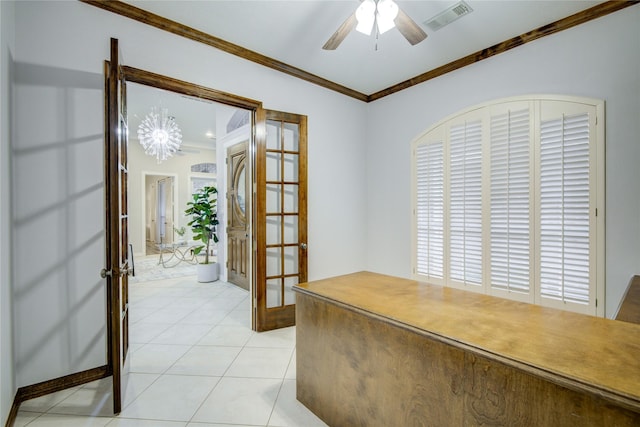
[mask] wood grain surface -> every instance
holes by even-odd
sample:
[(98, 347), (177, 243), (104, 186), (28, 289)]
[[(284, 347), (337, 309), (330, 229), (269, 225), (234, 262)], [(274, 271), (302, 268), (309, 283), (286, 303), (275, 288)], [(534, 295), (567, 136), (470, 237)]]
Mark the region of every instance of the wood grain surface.
[(615, 320), (618, 320), (633, 323), (640, 324), (640, 276), (635, 276), (631, 279), (624, 296), (619, 310)]
[(331, 426), (381, 425), (537, 425), (640, 425), (640, 325), (581, 315), (372, 273), (363, 272), (297, 286), (297, 398)]

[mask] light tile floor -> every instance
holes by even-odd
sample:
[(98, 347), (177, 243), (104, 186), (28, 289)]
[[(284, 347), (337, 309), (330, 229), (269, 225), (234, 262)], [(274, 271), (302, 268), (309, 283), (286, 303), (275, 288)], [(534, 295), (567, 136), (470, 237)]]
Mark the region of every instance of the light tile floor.
[(21, 406), (15, 426), (46, 427), (102, 426), (115, 427), (212, 427), (281, 426), (310, 427), (326, 425), (296, 400), (295, 327), (260, 333), (253, 332), (250, 327), (250, 309), (248, 292), (222, 281), (205, 284), (196, 282), (194, 276), (130, 284), (130, 369), (123, 408), (120, 416), (112, 416), (111, 378), (24, 402)]

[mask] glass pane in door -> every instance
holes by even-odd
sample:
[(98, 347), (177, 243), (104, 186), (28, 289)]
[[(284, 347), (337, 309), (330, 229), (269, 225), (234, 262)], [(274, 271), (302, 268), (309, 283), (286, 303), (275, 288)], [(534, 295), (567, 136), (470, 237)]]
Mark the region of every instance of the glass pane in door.
[(299, 166), (300, 160), (299, 145), (299, 125), (273, 120), (267, 120), (266, 178), (267, 256), (267, 308), (282, 307), (296, 302), (291, 287), (300, 282), (299, 271)]

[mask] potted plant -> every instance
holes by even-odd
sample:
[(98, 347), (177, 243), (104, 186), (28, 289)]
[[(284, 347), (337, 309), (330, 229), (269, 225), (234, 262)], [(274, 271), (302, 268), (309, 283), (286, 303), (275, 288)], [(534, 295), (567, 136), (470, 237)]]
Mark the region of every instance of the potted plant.
[(192, 229), (193, 241), (200, 241), (204, 244), (194, 248), (194, 255), (199, 255), (204, 248), (205, 251), (204, 262), (197, 265), (197, 278), (198, 282), (210, 282), (218, 279), (218, 274), (217, 263), (213, 262), (209, 262), (209, 257), (211, 241), (217, 244), (218, 240), (216, 230), (218, 223), (216, 205), (217, 189), (212, 186), (207, 186), (195, 192), (192, 196), (193, 199), (187, 203), (188, 208), (185, 210), (185, 214), (191, 216), (191, 221), (186, 224)]

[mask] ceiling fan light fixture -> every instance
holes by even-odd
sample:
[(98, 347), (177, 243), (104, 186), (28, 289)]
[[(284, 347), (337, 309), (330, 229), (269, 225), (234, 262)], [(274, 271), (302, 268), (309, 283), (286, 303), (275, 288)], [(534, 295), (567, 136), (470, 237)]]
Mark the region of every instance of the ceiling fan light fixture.
[(378, 13), (376, 17), (376, 20), (379, 34), (383, 34), (396, 26), (393, 20), (390, 20), (384, 17), (380, 14)]
[(395, 20), (398, 14), (399, 9), (396, 3), (392, 0), (379, 0), (377, 5), (377, 9), (376, 18), (379, 33), (382, 34), (391, 29), (395, 27)]
[(356, 10), (355, 14), (357, 22), (356, 30), (361, 33), (368, 35), (370, 35), (374, 25), (375, 19), (376, 4), (375, 4), (374, 0), (364, 0)]
[(376, 51), (377, 45), (378, 35), (384, 33), (393, 28), (397, 28), (403, 37), (413, 46), (423, 41), (427, 36), (423, 29), (417, 24), (396, 4), (394, 0), (361, 0), (360, 4), (354, 12), (339, 27), (322, 47), (323, 50), (335, 50), (343, 41), (350, 32), (354, 29), (366, 35), (370, 35), (377, 21), (376, 40)]

